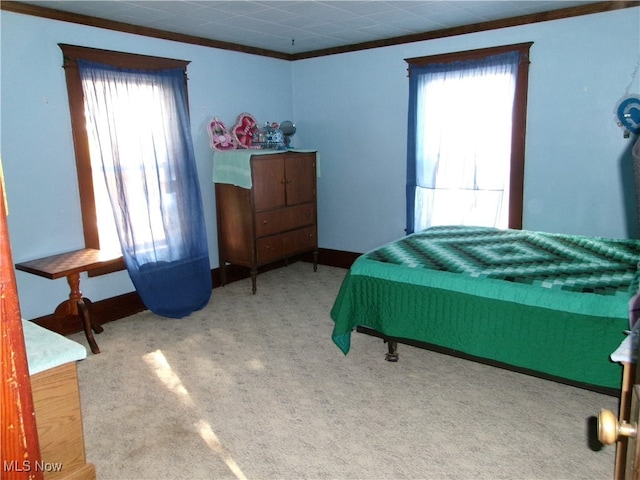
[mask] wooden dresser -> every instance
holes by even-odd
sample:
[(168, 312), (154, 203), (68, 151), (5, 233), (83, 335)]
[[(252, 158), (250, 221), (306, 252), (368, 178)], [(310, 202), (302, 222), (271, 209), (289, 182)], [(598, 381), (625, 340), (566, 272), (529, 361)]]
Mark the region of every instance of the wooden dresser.
[[(256, 293), (256, 277), (260, 266), (312, 251), (314, 259), (314, 272), (317, 268), (318, 244), (317, 239), (316, 154), (312, 152), (246, 152), (217, 152), (214, 158), (214, 175), (217, 215), (219, 256), (221, 283), (226, 284), (226, 264), (234, 264), (250, 268), (252, 281), (252, 292)], [(235, 171), (246, 169), (244, 181), (224, 181), (224, 174), (216, 174), (216, 161), (218, 172)]]

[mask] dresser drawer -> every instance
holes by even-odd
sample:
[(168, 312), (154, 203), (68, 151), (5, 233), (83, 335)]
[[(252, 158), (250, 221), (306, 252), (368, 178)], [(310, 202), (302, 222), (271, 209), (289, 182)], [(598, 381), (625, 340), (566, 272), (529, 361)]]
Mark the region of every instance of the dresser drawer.
[(317, 245), (317, 227), (314, 225), (308, 227), (258, 239), (256, 243), (257, 261), (261, 264), (267, 263), (293, 255), (315, 249)]
[(287, 231), (296, 229), (305, 226), (315, 224), (316, 215), (314, 203), (301, 205), (263, 212), (255, 213), (255, 220), (256, 236), (261, 237)]
[(317, 225), (311, 226), (294, 231), (285, 234), (285, 241), (287, 249), (294, 254), (300, 253), (315, 249), (317, 246)]

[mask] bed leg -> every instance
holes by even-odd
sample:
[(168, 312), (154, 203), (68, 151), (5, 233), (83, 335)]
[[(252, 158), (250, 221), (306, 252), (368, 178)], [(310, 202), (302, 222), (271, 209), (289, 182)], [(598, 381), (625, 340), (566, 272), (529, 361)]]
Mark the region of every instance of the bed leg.
[(398, 360), (398, 346), (397, 341), (389, 340), (385, 340), (385, 341), (388, 345), (388, 353), (386, 354), (385, 359), (390, 362), (397, 362)]

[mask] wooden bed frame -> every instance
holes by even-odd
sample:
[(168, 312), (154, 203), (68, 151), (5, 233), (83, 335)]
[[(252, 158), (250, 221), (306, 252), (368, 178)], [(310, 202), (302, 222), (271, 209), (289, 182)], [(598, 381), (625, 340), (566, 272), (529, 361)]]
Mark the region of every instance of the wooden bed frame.
[[(398, 362), (400, 358), (399, 349), (399, 344), (406, 345), (431, 351), (503, 369), (522, 374), (533, 376), (542, 379), (564, 384), (575, 387), (615, 397), (619, 397), (621, 394), (619, 388), (612, 388), (587, 384), (583, 382), (569, 380), (562, 377), (547, 374), (535, 370), (515, 366), (507, 363), (473, 355), (457, 350), (422, 341), (404, 338), (392, 337), (385, 335), (374, 329), (364, 326), (356, 326), (356, 332), (382, 339), (386, 346), (385, 360), (389, 362)], [(624, 381), (623, 367), (621, 369), (621, 381)]]
[(94, 465), (86, 462), (82, 417), (76, 362), (70, 362), (30, 376), (41, 457), (41, 463), (34, 468), (41, 469), (46, 480), (96, 480), (96, 473)]

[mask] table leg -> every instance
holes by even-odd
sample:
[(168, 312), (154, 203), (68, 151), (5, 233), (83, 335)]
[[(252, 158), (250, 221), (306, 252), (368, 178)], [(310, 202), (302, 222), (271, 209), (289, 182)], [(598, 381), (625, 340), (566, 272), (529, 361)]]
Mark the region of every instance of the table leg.
[(88, 299), (84, 299), (79, 287), (80, 283), (80, 273), (75, 273), (68, 276), (67, 279), (70, 289), (69, 302), (69, 313), (81, 320), (86, 337), (91, 349), (92, 353), (96, 354), (101, 353), (92, 332), (99, 333), (103, 332), (103, 328), (99, 325), (93, 322), (89, 311), (90, 302)]
[[(92, 323), (89, 311), (88, 306), (85, 302), (85, 300), (81, 298), (77, 303), (78, 314), (82, 321), (85, 335), (90, 346), (91, 350), (93, 354), (99, 354), (100, 350), (97, 344), (93, 335), (94, 324)], [(96, 333), (101, 333), (103, 330), (101, 326), (98, 326), (99, 330), (100, 331), (96, 330)]]

